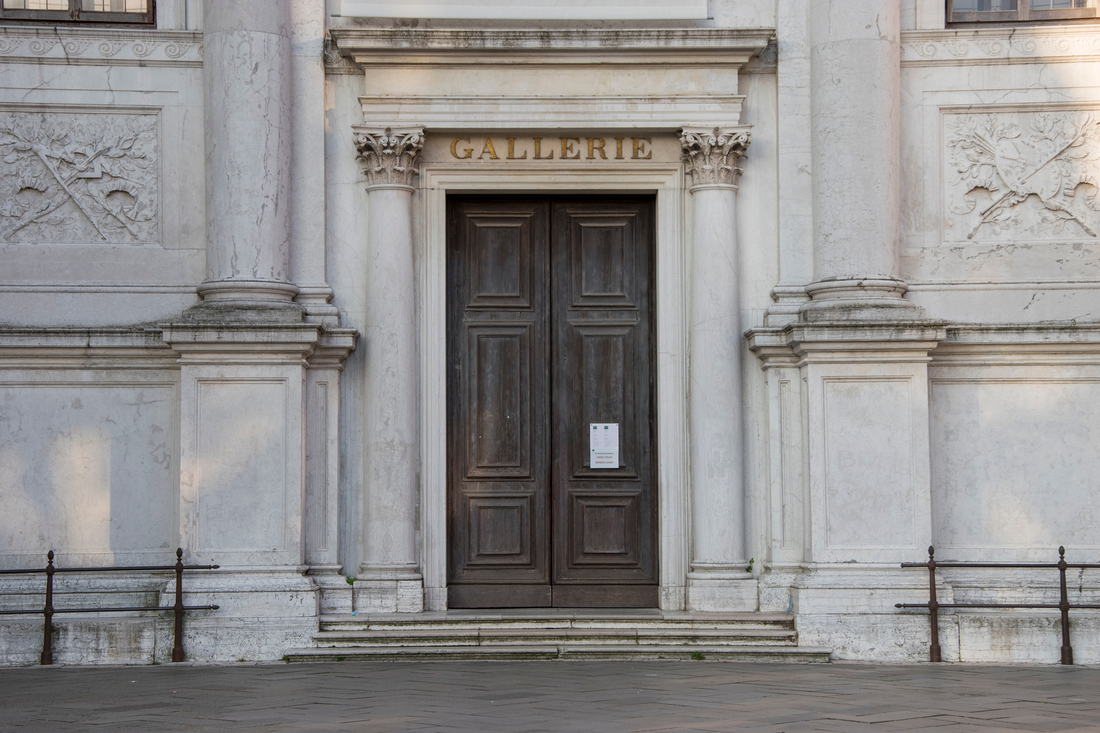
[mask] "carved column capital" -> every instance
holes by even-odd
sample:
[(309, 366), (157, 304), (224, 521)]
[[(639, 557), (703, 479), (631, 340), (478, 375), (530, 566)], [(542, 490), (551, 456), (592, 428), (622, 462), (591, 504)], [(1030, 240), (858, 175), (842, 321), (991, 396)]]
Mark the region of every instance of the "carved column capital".
[(712, 128), (681, 128), (682, 160), (692, 178), (692, 186), (715, 185), (736, 186), (742, 171), (738, 164), (745, 156), (751, 140), (751, 132), (746, 128), (729, 128), (716, 127)]
[(357, 151), (357, 159), (362, 163), (368, 187), (383, 186), (412, 187), (414, 176), (419, 174), (418, 167), (424, 140), (424, 131), (423, 127), (411, 128), (388, 128), (383, 129), (354, 126), (354, 140)]

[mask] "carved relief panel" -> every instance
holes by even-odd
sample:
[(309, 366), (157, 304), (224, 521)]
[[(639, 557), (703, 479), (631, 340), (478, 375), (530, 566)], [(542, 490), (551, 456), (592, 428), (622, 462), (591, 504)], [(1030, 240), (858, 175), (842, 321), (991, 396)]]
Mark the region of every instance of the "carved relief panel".
[(1100, 109), (1050, 109), (977, 114), (953, 113), (944, 115), (944, 241), (949, 242), (973, 242), (1100, 241)]
[(160, 243), (160, 161), (159, 116), (155, 111), (134, 111), (127, 113), (85, 112), (49, 112), (0, 109), (0, 243), (55, 244), (111, 244), (140, 245)]

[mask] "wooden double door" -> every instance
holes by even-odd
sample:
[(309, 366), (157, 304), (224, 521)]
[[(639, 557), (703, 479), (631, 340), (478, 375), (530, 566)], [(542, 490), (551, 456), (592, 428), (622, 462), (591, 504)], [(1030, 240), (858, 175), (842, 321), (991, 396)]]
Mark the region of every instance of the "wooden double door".
[[(654, 203), (652, 197), (448, 197), (448, 607), (657, 607), (656, 436), (653, 316)], [(617, 424), (619, 439), (618, 467), (592, 467), (589, 434), (592, 424)]]

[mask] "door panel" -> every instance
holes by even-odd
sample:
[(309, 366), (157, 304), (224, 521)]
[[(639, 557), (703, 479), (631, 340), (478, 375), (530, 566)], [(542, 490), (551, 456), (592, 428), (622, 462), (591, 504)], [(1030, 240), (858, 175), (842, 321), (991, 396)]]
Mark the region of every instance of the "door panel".
[(475, 606), (487, 599), (480, 584), (494, 584), (489, 589), (490, 603), (500, 603), (495, 584), (508, 584), (512, 591), (506, 606), (549, 605), (549, 429), (543, 416), (549, 411), (548, 332), (548, 204), (544, 202), (465, 201), (448, 208), (448, 514), (450, 603)]
[[(652, 339), (651, 331), (652, 205), (649, 200), (555, 201), (552, 208), (552, 346), (555, 369), (551, 370), (553, 410), (554, 604), (649, 606), (657, 603), (655, 484), (652, 471), (655, 446), (654, 395), (651, 383)], [(588, 441), (590, 423), (619, 423), (620, 468), (592, 469)]]
[(510, 326), (476, 323), (466, 324), (468, 342), (467, 349), (470, 371), (467, 400), (466, 431), (469, 435), (466, 478), (505, 478), (532, 479), (531, 422), (531, 334), (533, 323)]
[[(584, 606), (656, 606), (655, 419), (652, 380), (652, 201), (638, 198), (454, 198), (448, 200), (448, 322), (449, 606), (454, 607)], [(620, 468), (594, 470), (589, 464), (589, 422), (620, 424)]]

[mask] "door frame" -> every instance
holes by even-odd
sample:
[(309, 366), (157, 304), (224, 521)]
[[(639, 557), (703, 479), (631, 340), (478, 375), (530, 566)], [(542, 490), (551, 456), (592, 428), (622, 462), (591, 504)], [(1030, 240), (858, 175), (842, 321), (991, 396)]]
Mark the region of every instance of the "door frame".
[(661, 610), (684, 609), (690, 538), (690, 495), (688, 421), (687, 306), (690, 291), (685, 208), (688, 204), (682, 165), (652, 164), (622, 167), (503, 164), (483, 167), (424, 163), (419, 177), (417, 226), (419, 298), (421, 451), (420, 546), (426, 610), (446, 610), (447, 550), (446, 237), (446, 197), (448, 193), (545, 194), (655, 194), (655, 322), (657, 398), (657, 476), (659, 600)]

